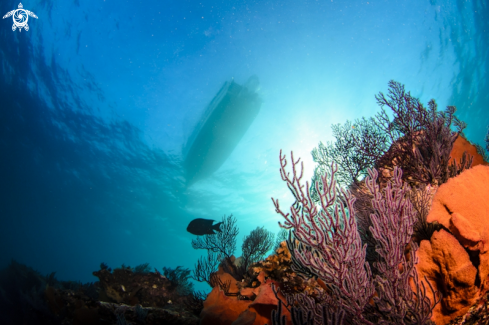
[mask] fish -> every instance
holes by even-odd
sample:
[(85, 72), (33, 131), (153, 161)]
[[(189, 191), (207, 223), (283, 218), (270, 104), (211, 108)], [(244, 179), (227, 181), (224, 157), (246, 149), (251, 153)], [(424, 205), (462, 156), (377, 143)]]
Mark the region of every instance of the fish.
[(212, 225), (215, 220), (209, 219), (198, 218), (193, 220), (188, 224), (187, 231), (192, 234), (199, 236), (204, 235), (210, 235), (217, 234), (213, 231), (216, 231), (221, 232), (220, 225), (224, 222), (220, 222), (214, 225)]

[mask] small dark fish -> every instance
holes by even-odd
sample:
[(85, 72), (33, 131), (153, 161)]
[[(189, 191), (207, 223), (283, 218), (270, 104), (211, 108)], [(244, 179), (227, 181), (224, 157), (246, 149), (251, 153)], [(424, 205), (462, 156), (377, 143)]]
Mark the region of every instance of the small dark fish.
[(216, 223), (218, 224), (212, 225), (214, 221), (215, 220), (198, 218), (191, 221), (188, 226), (187, 229), (188, 232), (198, 236), (203, 235), (210, 235), (215, 234), (214, 230), (220, 232), (221, 232), (220, 226), (223, 222)]

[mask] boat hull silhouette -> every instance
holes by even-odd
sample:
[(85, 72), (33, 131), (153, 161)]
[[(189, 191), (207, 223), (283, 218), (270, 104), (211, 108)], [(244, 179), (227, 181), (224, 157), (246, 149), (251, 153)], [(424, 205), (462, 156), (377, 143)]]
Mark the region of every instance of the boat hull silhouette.
[(256, 91), (258, 84), (258, 78), (253, 75), (244, 86), (242, 86), (233, 81), (226, 81), (219, 91), (208, 106), (194, 131), (183, 150), (184, 156), (184, 165), (186, 172), (187, 184), (190, 185), (201, 179), (205, 178), (211, 175), (220, 168), (233, 151), (244, 135), (256, 117), (260, 109), (262, 101)]

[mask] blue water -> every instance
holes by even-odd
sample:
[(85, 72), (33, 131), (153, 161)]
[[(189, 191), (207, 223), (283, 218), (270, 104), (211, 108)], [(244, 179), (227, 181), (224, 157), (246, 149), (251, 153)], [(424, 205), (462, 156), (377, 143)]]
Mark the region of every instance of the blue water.
[[(482, 144), (489, 121), (489, 8), (484, 1), (389, 0), (253, 1), (27, 1), (22, 4), (39, 18), (28, 18), (29, 30), (12, 31), (12, 17), (0, 20), (0, 248), (0, 268), (14, 259), (46, 274), (55, 271), (59, 280), (97, 281), (92, 274), (103, 261), (113, 268), (123, 264), (133, 266), (148, 262), (155, 268), (181, 266), (192, 269), (202, 252), (191, 248), (192, 235), (185, 230), (192, 218), (219, 219), (232, 213), (238, 220), (240, 248), (242, 238), (259, 225), (275, 233), (279, 231), (271, 197), (280, 198), (283, 208), (294, 201), (279, 175), (279, 150), (292, 151), (305, 160), (305, 179), (310, 179), (314, 167), (310, 152), (321, 141), (332, 141), (330, 125), (378, 113), (374, 95), (387, 89), (388, 80), (395, 79), (425, 103), (433, 97), (442, 109), (447, 105), (457, 105), (457, 116), (469, 124), (465, 134), (471, 142)], [(233, 79), (242, 85), (253, 73), (260, 78), (261, 111), (225, 163), (212, 176), (187, 187), (182, 162), (182, 149), (204, 110), (225, 81)], [(1, 1), (1, 15), (18, 8), (18, 1)], [(208, 285), (200, 284), (196, 288), (209, 290)]]

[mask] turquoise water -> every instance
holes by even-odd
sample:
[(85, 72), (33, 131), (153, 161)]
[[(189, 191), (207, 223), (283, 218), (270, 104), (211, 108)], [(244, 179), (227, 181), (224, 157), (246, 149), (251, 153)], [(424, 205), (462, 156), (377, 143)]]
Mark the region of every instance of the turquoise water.
[[(425, 103), (433, 97), (442, 109), (449, 104), (457, 106), (457, 116), (469, 124), (464, 133), (470, 141), (482, 144), (489, 121), (489, 8), (483, 1), (329, 1), (96, 1), (23, 1), (24, 9), (32, 11), (38, 18), (28, 17), (29, 30), (12, 31), (12, 17), (1, 20), (0, 29), (0, 248), (0, 268), (14, 259), (46, 274), (55, 271), (59, 280), (96, 281), (92, 274), (103, 261), (111, 267), (147, 263), (156, 268), (181, 266), (192, 269), (201, 253), (190, 246), (194, 236), (185, 229), (194, 218), (218, 219), (233, 213), (240, 229), (237, 254), (243, 237), (260, 225), (277, 234), (280, 216), (275, 213), (270, 197), (279, 198), (283, 208), (294, 201), (279, 174), (279, 150), (292, 151), (305, 160), (305, 179), (310, 179), (314, 167), (310, 152), (321, 141), (332, 141), (331, 124), (373, 115), (379, 110), (373, 95), (387, 91), (387, 82), (394, 78)], [(187, 186), (182, 150), (207, 107), (226, 80), (244, 84), (252, 74), (259, 78), (260, 111), (222, 166), (210, 176)], [(18, 2), (4, 0), (0, 5), (2, 15), (18, 8)], [(200, 283), (196, 288), (208, 290), (209, 286)]]

